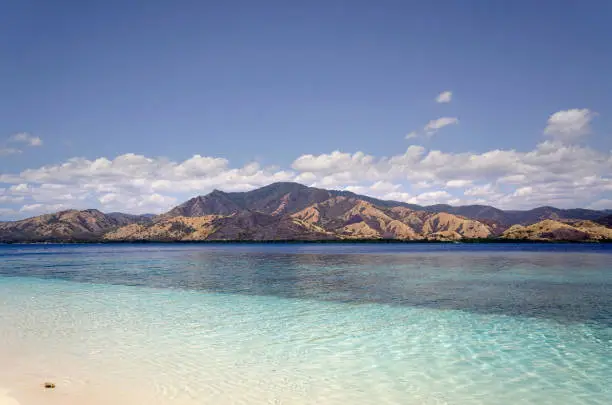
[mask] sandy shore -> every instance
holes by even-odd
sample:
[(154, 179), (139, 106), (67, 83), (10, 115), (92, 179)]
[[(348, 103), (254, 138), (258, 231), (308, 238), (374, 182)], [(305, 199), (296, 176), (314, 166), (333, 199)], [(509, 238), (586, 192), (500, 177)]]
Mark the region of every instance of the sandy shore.
[(12, 397), (9, 395), (9, 391), (5, 389), (1, 388), (0, 389), (0, 405), (20, 405), (20, 403)]
[(127, 394), (124, 399), (119, 393), (112, 393), (105, 395), (102, 393), (92, 392), (71, 392), (69, 389), (68, 392), (60, 391), (57, 392), (36, 387), (31, 389), (19, 389), (15, 391), (0, 388), (0, 405), (76, 405), (83, 404), (100, 405), (112, 403), (123, 404), (140, 403), (138, 397), (133, 397)]

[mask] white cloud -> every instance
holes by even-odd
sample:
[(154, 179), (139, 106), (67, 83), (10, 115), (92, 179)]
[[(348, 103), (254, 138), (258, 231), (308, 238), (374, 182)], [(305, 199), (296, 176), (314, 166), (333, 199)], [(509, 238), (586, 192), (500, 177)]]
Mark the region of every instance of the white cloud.
[(317, 179), (317, 175), (311, 172), (308, 171), (306, 172), (301, 173), (293, 180), (299, 183), (306, 184), (313, 184)]
[(145, 213), (156, 213), (165, 210), (170, 207), (175, 205), (180, 201), (175, 197), (155, 193), (144, 195), (132, 196), (113, 193), (107, 193), (99, 197), (98, 200), (107, 211), (123, 211)]
[(445, 204), (457, 199), (454, 195), (445, 190), (436, 190), (413, 194), (402, 190), (403, 188), (402, 184), (396, 184), (384, 181), (379, 181), (369, 185), (348, 186), (344, 188), (345, 190), (354, 192), (354, 193), (367, 195), (387, 200), (397, 201), (421, 205), (428, 205), (444, 203)]
[(380, 197), (382, 198), (382, 199), (394, 201), (407, 202), (411, 201), (414, 197), (412, 194), (405, 192), (391, 192), (393, 193), (388, 193)]
[(493, 185), (489, 183), (484, 185), (472, 187), (464, 191), (464, 196), (475, 197), (489, 197), (498, 194), (494, 189)]
[[(612, 190), (612, 154), (598, 151), (589, 148), (546, 141), (541, 143), (532, 151), (520, 152), (513, 150), (493, 150), (478, 154), (468, 153), (448, 153), (438, 150), (427, 150), (420, 146), (411, 145), (404, 154), (377, 158), (360, 152), (355, 154), (337, 152), (315, 156), (307, 155), (297, 158), (294, 170), (308, 169), (311, 177), (316, 176), (318, 185), (323, 178), (325, 185), (362, 187), (366, 184), (381, 181), (405, 185), (406, 191), (396, 190), (390, 198), (408, 201), (415, 197), (407, 191), (425, 187), (448, 191), (456, 190), (460, 193), (462, 188), (468, 187), (463, 194), (465, 203), (485, 203), (498, 205), (502, 208), (517, 208), (554, 203), (564, 207), (575, 207), (584, 206), (601, 194)], [(373, 189), (362, 189), (373, 195), (379, 195)], [(470, 182), (481, 185), (470, 187)]]
[(590, 123), (597, 114), (587, 109), (571, 109), (569, 110), (559, 111), (553, 114), (549, 117), (547, 125), (544, 131), (545, 134), (554, 138), (560, 141), (570, 142), (578, 139), (590, 133)]
[(369, 188), (372, 190), (376, 192), (383, 193), (395, 192), (403, 187), (402, 186), (401, 184), (395, 184), (385, 181), (377, 181)]
[(423, 193), (408, 199), (406, 202), (416, 204), (423, 205), (446, 204), (451, 202), (455, 197), (448, 192), (443, 190), (435, 191), (427, 192)]
[(365, 154), (361, 151), (354, 154), (344, 153), (339, 151), (335, 151), (330, 154), (314, 155), (303, 155), (295, 160), (292, 165), (293, 170), (315, 173), (337, 174), (348, 168), (358, 166), (367, 167), (373, 164), (374, 158)]
[[(13, 184), (2, 193), (12, 196), (20, 196), (26, 200), (21, 212), (42, 212), (48, 207), (61, 206), (102, 208), (105, 212), (118, 210), (136, 213), (158, 213), (167, 210), (180, 201), (196, 194), (205, 194), (215, 188), (231, 191), (247, 190), (273, 182), (293, 180), (297, 177), (295, 172), (261, 167), (256, 163), (250, 163), (240, 168), (231, 168), (226, 159), (196, 155), (182, 162), (175, 162), (162, 158), (154, 158), (133, 154), (125, 154), (112, 159), (103, 157), (93, 160), (73, 158), (61, 164), (45, 166), (35, 169), (29, 169), (17, 174), (0, 174), (0, 183)], [(315, 180), (320, 177), (312, 174), (310, 179)], [(306, 172), (303, 177), (308, 177)]]
[(472, 184), (471, 180), (462, 179), (460, 180), (451, 180), (447, 182), (446, 183), (446, 187), (451, 188), (463, 188)]
[(429, 121), (427, 125), (423, 128), (428, 134), (432, 134), (436, 132), (440, 129), (449, 125), (458, 124), (459, 122), (458, 118), (454, 117), (442, 117), (437, 119)]
[(23, 143), (34, 147), (38, 146), (42, 146), (43, 143), (41, 138), (37, 136), (34, 136), (26, 132), (17, 133), (12, 135), (9, 139), (9, 141), (19, 143)]
[(15, 185), (10, 187), (11, 192), (12, 191), (21, 193), (22, 192), (27, 192), (29, 189), (28, 184), (24, 183), (20, 183), (22, 184)]
[(66, 205), (62, 204), (43, 204), (37, 203), (35, 204), (27, 204), (22, 206), (19, 210), (19, 212), (26, 213), (34, 215), (34, 214), (39, 215), (39, 214), (52, 213), (63, 210), (70, 209), (70, 207)]
[(440, 117), (440, 118), (429, 121), (424, 127), (422, 131), (413, 131), (409, 133), (405, 137), (405, 139), (411, 139), (419, 137), (422, 134), (426, 136), (432, 136), (437, 133), (441, 129), (450, 125), (455, 125), (459, 123), (459, 119), (456, 117)]
[(396, 201), (425, 206), (439, 204), (452, 204), (457, 201), (456, 197), (444, 190), (437, 191), (426, 192), (414, 195), (410, 193), (399, 191), (390, 192), (379, 196), (381, 199)]
[(526, 175), (522, 174), (516, 174), (514, 175), (509, 175), (500, 177), (497, 181), (498, 183), (503, 184), (503, 183), (510, 184), (521, 184), (527, 181)]
[(441, 93), (436, 97), (436, 102), (439, 103), (448, 103), (451, 101), (452, 97), (452, 92), (450, 91), (445, 91)]
[(525, 186), (527, 187), (522, 187), (516, 190), (513, 194), (513, 196), (522, 197), (526, 196), (531, 195), (535, 192), (534, 191), (533, 187), (529, 186)]
[[(0, 201), (4, 214), (17, 211), (10, 204), (22, 204), (21, 213), (37, 213), (57, 207), (86, 208), (99, 208), (105, 211), (121, 211), (137, 213), (159, 213), (188, 198), (208, 193), (216, 188), (228, 191), (245, 191), (278, 181), (296, 181), (310, 186), (349, 190), (382, 198), (421, 204), (447, 203), (452, 204), (490, 204), (507, 209), (532, 208), (539, 205), (554, 205), (562, 207), (604, 207), (612, 197), (612, 151), (602, 151), (556, 139), (539, 143), (533, 150), (523, 151), (494, 149), (480, 153), (452, 153), (411, 144), (404, 152), (391, 156), (373, 156), (360, 151), (353, 153), (338, 151), (316, 155), (308, 154), (297, 157), (288, 170), (251, 163), (235, 168), (224, 158), (196, 155), (179, 162), (129, 153), (112, 158), (101, 157), (97, 159), (72, 158), (62, 163), (25, 170), (19, 173), (0, 173)], [(429, 129), (438, 129), (453, 123), (452, 119), (428, 124)], [(580, 131), (584, 131), (584, 125), (575, 125)]]

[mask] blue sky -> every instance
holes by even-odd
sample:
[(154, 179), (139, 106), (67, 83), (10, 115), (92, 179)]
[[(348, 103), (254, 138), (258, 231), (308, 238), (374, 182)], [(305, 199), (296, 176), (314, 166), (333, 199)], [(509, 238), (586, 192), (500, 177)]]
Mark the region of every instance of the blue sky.
[[(612, 208), (612, 117), (612, 72), (612, 3), (607, 1), (329, 1), (294, 2), (278, 1), (177, 2), (163, 1), (7, 1), (0, 19), (0, 76), (2, 80), (0, 110), (0, 218), (17, 218), (63, 208), (97, 207), (107, 210), (162, 211), (181, 199), (216, 189), (250, 189), (274, 180), (295, 180), (318, 186), (349, 189), (383, 197), (422, 203), (487, 203), (507, 208), (527, 208), (544, 204)], [(424, 126), (441, 118), (451, 123), (428, 134)], [(436, 102), (437, 95), (450, 91), (450, 102)], [(465, 171), (466, 162), (487, 161)], [(560, 111), (555, 122), (547, 121)]]

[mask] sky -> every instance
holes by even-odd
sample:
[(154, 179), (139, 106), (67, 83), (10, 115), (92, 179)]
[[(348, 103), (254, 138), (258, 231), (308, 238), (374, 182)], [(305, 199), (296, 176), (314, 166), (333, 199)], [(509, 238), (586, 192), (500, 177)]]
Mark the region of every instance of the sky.
[(527, 209), (545, 205), (612, 210), (612, 2), (606, 0), (422, 1), (231, 1), (84, 1), (4, 0), (0, 20), (0, 220), (12, 220), (64, 209), (97, 208), (107, 212), (160, 213), (191, 197), (215, 190), (245, 191), (277, 181), (295, 181), (312, 186), (348, 190), (378, 197), (420, 204), (488, 204), (504, 209)]

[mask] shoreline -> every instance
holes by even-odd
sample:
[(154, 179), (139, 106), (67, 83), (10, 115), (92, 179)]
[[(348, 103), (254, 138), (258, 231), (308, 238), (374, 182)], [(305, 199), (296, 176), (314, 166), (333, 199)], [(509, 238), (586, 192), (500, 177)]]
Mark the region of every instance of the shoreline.
[(537, 245), (542, 244), (546, 245), (551, 244), (582, 244), (589, 245), (612, 244), (612, 239), (588, 240), (542, 240), (487, 238), (479, 239), (443, 240), (412, 240), (390, 239), (372, 239), (306, 240), (118, 240), (114, 241), (108, 240), (44, 240), (22, 241), (0, 241), (0, 245), (60, 245), (64, 244), (77, 245), (81, 244), (88, 245), (158, 244), (207, 244), (211, 245), (238, 244), (338, 244), (352, 245), (350, 244), (386, 244), (425, 245), (430, 244), (434, 245), (441, 244), (533, 244)]

